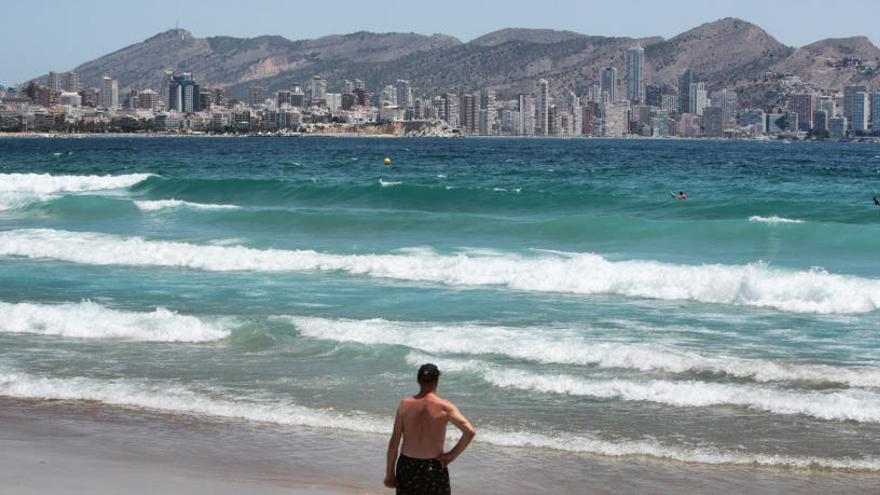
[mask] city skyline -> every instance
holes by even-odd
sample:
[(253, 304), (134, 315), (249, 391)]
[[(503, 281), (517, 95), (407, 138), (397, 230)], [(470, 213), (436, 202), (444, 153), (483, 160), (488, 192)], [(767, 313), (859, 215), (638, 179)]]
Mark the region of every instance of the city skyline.
[[(591, 35), (644, 37), (655, 36), (671, 37), (691, 27), (725, 17), (737, 17), (759, 25), (787, 46), (801, 46), (824, 38), (837, 37), (868, 36), (875, 45), (879, 41), (873, 24), (880, 7), (875, 2), (855, 1), (848, 3), (846, 9), (828, 9), (825, 3), (814, 1), (800, 2), (795, 12), (790, 6), (749, 0), (722, 7), (701, 2), (677, 2), (675, 8), (641, 1), (632, 2), (626, 16), (618, 16), (610, 6), (594, 2), (558, 2), (554, 9), (529, 9), (516, 7), (520, 2), (474, 4), (452, 0), (448, 9), (431, 8), (430, 3), (389, 1), (389, 9), (358, 10), (364, 14), (349, 18), (328, 14), (322, 6), (309, 4), (297, 5), (293, 17), (271, 15), (280, 11), (292, 11), (290, 4), (277, 1), (255, 2), (243, 11), (238, 4), (224, 0), (211, 2), (212, 11), (235, 14), (205, 16), (205, 3), (173, 4), (175, 15), (169, 18), (166, 2), (127, 6), (125, 12), (102, 0), (75, 3), (47, 2), (28, 8), (13, 6), (6, 9), (6, 14), (41, 18), (42, 36), (34, 36), (30, 23), (11, 23), (0, 35), (0, 43), (8, 47), (28, 43), (29, 57), (23, 57), (15, 50), (0, 52), (0, 84), (8, 85), (23, 82), (53, 70), (68, 71), (85, 62), (173, 27), (175, 22), (199, 36), (220, 36), (250, 37), (273, 34), (296, 40), (357, 31), (439, 33), (450, 35), (466, 41), (498, 29), (516, 27), (568, 30)], [(460, 4), (475, 15), (460, 17), (455, 6)], [(421, 9), (433, 12), (431, 16), (403, 15)], [(310, 23), (297, 23), (290, 19), (309, 18)], [(864, 15), (851, 16), (855, 10)]]

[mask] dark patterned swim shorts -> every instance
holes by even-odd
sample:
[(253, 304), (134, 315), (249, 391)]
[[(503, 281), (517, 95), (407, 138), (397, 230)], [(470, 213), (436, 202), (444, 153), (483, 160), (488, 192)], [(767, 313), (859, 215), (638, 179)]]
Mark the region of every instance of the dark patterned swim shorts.
[(442, 466), (438, 459), (418, 459), (400, 455), (397, 461), (395, 478), (397, 495), (451, 495), (451, 490), (448, 469)]

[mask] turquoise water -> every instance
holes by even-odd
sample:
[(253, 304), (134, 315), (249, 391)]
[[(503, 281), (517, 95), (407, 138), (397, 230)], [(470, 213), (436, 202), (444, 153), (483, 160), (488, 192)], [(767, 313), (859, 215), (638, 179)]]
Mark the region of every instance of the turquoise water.
[[(608, 456), (637, 455), (679, 463), (767, 465), (807, 469), (880, 471), (880, 211), (870, 199), (880, 192), (880, 146), (847, 144), (642, 141), (466, 139), (200, 138), (180, 139), (0, 139), (0, 394), (26, 398), (87, 400), (193, 415), (205, 415), (328, 429), (337, 434), (386, 433), (399, 396), (412, 391), (416, 365), (433, 360), (444, 370), (441, 388), (479, 426), (479, 441), (522, 450), (543, 449)], [(682, 189), (691, 199), (678, 202), (669, 195)]]

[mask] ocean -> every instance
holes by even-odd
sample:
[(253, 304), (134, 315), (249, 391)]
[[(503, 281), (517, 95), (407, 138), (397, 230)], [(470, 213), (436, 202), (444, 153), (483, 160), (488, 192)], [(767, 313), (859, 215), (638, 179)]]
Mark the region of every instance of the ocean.
[(298, 428), (337, 439), (385, 445), (398, 399), (415, 391), (415, 369), (432, 361), (443, 371), (439, 393), (457, 403), (478, 429), (477, 444), (512, 457), (540, 458), (543, 452), (560, 462), (632, 460), (672, 467), (781, 469), (799, 475), (874, 476), (880, 472), (880, 210), (871, 200), (880, 190), (880, 144), (623, 140), (282, 138), (116, 138), (0, 139), (0, 395), (16, 399), (79, 401), (198, 419)]

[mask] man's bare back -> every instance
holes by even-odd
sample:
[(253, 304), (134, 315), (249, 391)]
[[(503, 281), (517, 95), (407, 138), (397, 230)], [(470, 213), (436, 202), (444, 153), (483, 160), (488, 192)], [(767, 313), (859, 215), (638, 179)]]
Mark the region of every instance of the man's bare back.
[(406, 398), (400, 402), (399, 411), (403, 425), (403, 439), (401, 451), (406, 456), (419, 459), (435, 459), (443, 455), (449, 412), (454, 405), (432, 393), (423, 396), (418, 395)]
[[(447, 465), (457, 458), (464, 450), (475, 436), (476, 430), (453, 403), (436, 395), (436, 390), (439, 380), (439, 372), (434, 365), (425, 365), (419, 371), (420, 394), (402, 399), (396, 415), (393, 432), (389, 443), (385, 484), (389, 488), (397, 488), (398, 493), (409, 493), (413, 491), (406, 489), (407, 478), (424, 478), (426, 473), (418, 474), (414, 472), (420, 469), (429, 473), (433, 470), (432, 465), (436, 462), (438, 470), (442, 470), (441, 478), (445, 476), (445, 481), (439, 481), (435, 484), (445, 484), (445, 491), (441, 490), (436, 493), (449, 493)], [(444, 453), (447, 426), (450, 421), (463, 433), (455, 447), (448, 452)], [(425, 368), (431, 370), (428, 374), (432, 381), (426, 382), (422, 380)], [(419, 491), (427, 493), (425, 485), (421, 484)], [(406, 473), (401, 473), (402, 460)], [(425, 479), (420, 479), (415, 483), (424, 483)], [(397, 473), (395, 473), (395, 459), (397, 463)], [(398, 447), (401, 455), (398, 460)], [(427, 463), (422, 466), (418, 463)]]

